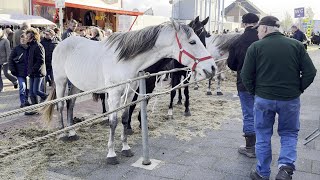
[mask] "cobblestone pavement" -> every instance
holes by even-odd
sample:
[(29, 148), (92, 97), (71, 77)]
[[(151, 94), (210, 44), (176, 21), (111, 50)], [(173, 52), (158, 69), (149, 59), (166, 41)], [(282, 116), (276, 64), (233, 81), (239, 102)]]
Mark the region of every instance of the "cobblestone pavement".
[[(112, 166), (104, 163), (93, 161), (100, 155), (92, 154), (88, 154), (82, 158), (87, 159), (80, 167), (73, 169), (60, 168), (48, 170), (47, 179), (59, 179), (63, 180), (70, 179), (90, 179), (95, 180), (112, 179), (127, 179), (136, 180), (146, 179), (150, 180), (155, 179), (191, 179), (209, 179), (218, 180), (222, 179), (229, 180), (245, 180), (249, 179), (249, 170), (255, 166), (255, 159), (249, 159), (237, 153), (237, 149), (244, 141), (241, 130), (242, 126), (241, 122), (233, 119), (229, 119), (223, 123), (220, 130), (208, 130), (205, 137), (197, 137), (188, 142), (184, 141), (180, 141), (174, 137), (163, 135), (162, 137), (149, 140), (150, 146), (150, 158), (161, 160), (163, 163), (154, 170), (150, 171), (130, 166), (142, 156), (142, 147), (141, 143), (135, 144), (132, 148), (136, 156), (129, 158), (120, 158), (120, 165)], [(319, 125), (320, 105), (320, 78), (319, 71), (315, 81), (301, 97), (301, 130), (299, 134), (298, 149), (298, 159), (296, 163), (297, 169), (293, 178), (295, 180), (320, 180), (320, 137), (306, 145), (303, 145), (304, 138), (314, 130)], [(17, 91), (10, 89), (0, 95), (1, 111), (13, 109), (18, 106)], [(279, 154), (280, 144), (280, 139), (277, 133), (275, 125), (272, 148), (273, 152), (272, 172), (271, 179), (274, 179), (277, 172), (277, 165), (276, 161)], [(309, 51), (309, 52), (318, 70), (320, 70), (320, 50), (315, 48)], [(7, 88), (11, 88), (6, 82)], [(92, 109), (92, 113), (96, 112)], [(4, 110), (3, 107), (8, 108)]]

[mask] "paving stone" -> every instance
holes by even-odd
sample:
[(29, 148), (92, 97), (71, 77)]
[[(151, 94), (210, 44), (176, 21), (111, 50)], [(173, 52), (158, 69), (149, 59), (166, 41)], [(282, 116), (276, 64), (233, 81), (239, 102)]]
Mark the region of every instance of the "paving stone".
[(241, 162), (235, 160), (231, 161), (229, 159), (223, 158), (221, 159), (213, 166), (213, 169), (218, 171), (221, 172), (230, 173), (243, 176), (247, 176), (248, 172), (250, 172), (251, 169), (254, 163), (250, 163), (246, 162), (245, 161)]
[(299, 171), (295, 171), (294, 175), (293, 176), (293, 180), (318, 180), (320, 179), (320, 175), (318, 174), (313, 174)]
[(185, 176), (188, 171), (193, 167), (189, 166), (186, 166), (177, 164), (173, 164), (165, 163), (163, 165), (151, 171), (144, 173), (148, 175), (163, 177), (166, 178), (181, 179)]
[(320, 161), (312, 161), (312, 173), (319, 174), (320, 176)]
[(212, 170), (200, 168), (195, 167), (195, 168), (190, 169), (187, 173), (183, 178), (183, 180), (193, 180), (197, 179), (214, 180), (221, 180), (225, 178), (225, 174), (221, 172), (219, 172)]
[(219, 158), (218, 157), (208, 156), (203, 156), (190, 153), (184, 153), (179, 156), (173, 159), (174, 163), (178, 164), (187, 165), (191, 165), (195, 167), (200, 167), (204, 169), (212, 169), (212, 168), (219, 160)]

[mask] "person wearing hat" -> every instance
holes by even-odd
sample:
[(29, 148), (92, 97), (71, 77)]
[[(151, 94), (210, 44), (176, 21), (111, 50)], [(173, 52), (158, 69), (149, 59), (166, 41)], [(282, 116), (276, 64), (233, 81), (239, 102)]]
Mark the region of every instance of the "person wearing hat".
[(269, 179), (271, 171), (270, 166), (272, 159), (271, 138), (273, 134), (273, 128), (276, 114), (278, 114), (278, 133), (281, 138), (281, 147), (278, 162), (278, 166), (279, 170), (275, 180), (287, 180), (292, 179), (293, 171), (296, 169), (294, 164), (297, 158), (297, 143), (300, 126), (299, 115), (300, 117), (300, 96), (304, 91), (313, 81), (317, 71), (314, 66), (312, 61), (309, 56), (302, 43), (286, 37), (279, 32), (280, 22), (275, 16), (266, 16), (260, 20), (259, 24), (254, 28), (258, 28), (258, 36), (260, 40), (254, 43), (248, 48), (241, 73), (241, 78), (244, 86), (251, 94), (255, 95), (254, 104), (255, 134), (256, 132), (256, 153), (257, 163), (255, 168), (251, 171), (250, 176), (253, 180), (264, 179)]
[[(45, 62), (46, 72), (45, 82), (49, 82), (49, 86), (51, 86), (54, 80), (52, 68), (52, 55), (55, 48), (58, 44), (58, 42), (56, 38), (55, 37), (56, 34), (55, 33), (52, 29), (48, 29), (44, 31), (44, 37), (41, 41), (42, 46), (43, 45), (45, 52)], [(46, 84), (43, 85), (46, 86)]]
[(254, 96), (247, 91), (244, 86), (241, 79), (240, 75), (241, 71), (244, 61), (247, 49), (252, 43), (259, 40), (257, 30), (252, 28), (258, 24), (259, 18), (256, 14), (248, 13), (242, 16), (242, 24), (245, 29), (244, 33), (235, 41), (231, 44), (229, 51), (229, 56), (227, 60), (228, 66), (232, 71), (237, 71), (237, 87), (238, 93), (240, 100), (243, 117), (243, 131), (246, 143), (246, 146), (240, 146), (238, 150), (239, 153), (251, 158), (255, 158), (255, 143), (256, 139), (255, 135), (254, 124), (253, 108), (254, 102)]

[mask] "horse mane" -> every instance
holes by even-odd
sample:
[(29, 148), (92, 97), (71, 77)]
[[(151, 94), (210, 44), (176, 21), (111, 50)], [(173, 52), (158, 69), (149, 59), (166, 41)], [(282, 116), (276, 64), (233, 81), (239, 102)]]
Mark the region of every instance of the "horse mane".
[[(149, 51), (154, 47), (159, 35), (162, 30), (166, 30), (173, 29), (173, 26), (171, 22), (167, 22), (159, 25), (147, 27), (140, 30), (133, 31), (122, 33), (115, 33), (110, 36), (105, 42), (108, 47), (112, 46), (116, 44), (117, 44), (117, 46), (115, 52), (119, 51), (118, 56), (118, 60), (127, 60), (132, 59), (141, 54)], [(186, 25), (179, 24), (180, 29), (182, 29), (186, 34), (188, 38), (190, 38), (192, 30)]]
[(216, 45), (220, 52), (221, 51), (228, 51), (229, 49), (229, 48), (233, 42), (241, 36), (241, 34), (239, 33), (235, 33), (231, 34), (223, 34), (211, 35), (213, 36), (212, 39), (211, 43)]

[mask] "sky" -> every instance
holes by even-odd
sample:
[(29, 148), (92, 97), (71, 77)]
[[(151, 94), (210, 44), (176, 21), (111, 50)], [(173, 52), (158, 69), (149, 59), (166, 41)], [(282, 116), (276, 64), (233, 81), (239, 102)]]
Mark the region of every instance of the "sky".
[[(320, 0), (249, 0), (253, 3), (259, 8), (267, 14), (275, 16), (279, 18), (279, 19), (283, 19), (285, 12), (289, 12), (293, 18), (294, 8), (305, 7), (305, 8), (310, 7), (312, 8), (315, 15), (314, 19), (320, 20)], [(144, 11), (151, 7), (154, 11), (154, 15), (170, 17), (171, 15), (171, 5), (169, 4), (169, 0), (123, 0), (124, 8), (130, 10), (136, 8), (140, 11)], [(235, 0), (225, 0), (225, 7), (231, 4)]]

